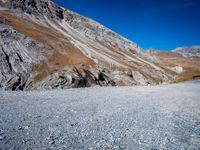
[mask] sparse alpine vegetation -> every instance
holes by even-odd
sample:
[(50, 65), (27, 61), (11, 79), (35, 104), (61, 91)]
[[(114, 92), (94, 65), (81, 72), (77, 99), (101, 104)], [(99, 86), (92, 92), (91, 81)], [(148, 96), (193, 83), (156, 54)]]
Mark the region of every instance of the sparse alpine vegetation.
[[(82, 16), (76, 13), (61, 7), (49, 0), (0, 0), (0, 54), (0, 89), (5, 90), (24, 90), (70, 88), (79, 87), (101, 86), (142, 85), (151, 85), (176, 82), (183, 78), (189, 80), (196, 76), (200, 75), (200, 70), (198, 66), (199, 61), (199, 57), (193, 57), (187, 58), (179, 55), (179, 51), (171, 52), (164, 54), (160, 52), (144, 52), (139, 46), (91, 19)], [(178, 66), (184, 70), (180, 73), (173, 69)], [(192, 56), (198, 56), (194, 51)]]

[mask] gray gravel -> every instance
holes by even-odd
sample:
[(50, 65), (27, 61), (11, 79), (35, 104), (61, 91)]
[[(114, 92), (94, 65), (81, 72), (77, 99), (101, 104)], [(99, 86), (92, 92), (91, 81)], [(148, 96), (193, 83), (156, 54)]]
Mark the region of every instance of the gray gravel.
[(0, 149), (41, 149), (131, 149), (200, 149), (200, 81), (193, 81), (179, 84), (145, 87), (123, 87), (96, 88), (75, 89), (50, 91), (30, 92), (0, 92)]

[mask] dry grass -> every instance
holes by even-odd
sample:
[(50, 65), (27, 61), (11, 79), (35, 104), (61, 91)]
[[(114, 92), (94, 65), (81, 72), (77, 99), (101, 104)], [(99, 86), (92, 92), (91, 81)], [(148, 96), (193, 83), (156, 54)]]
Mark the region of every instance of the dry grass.
[(45, 27), (37, 24), (33, 22), (28, 21), (15, 16), (11, 13), (7, 11), (0, 11), (0, 17), (1, 17), (9, 21), (11, 26), (16, 30), (22, 33), (28, 37), (30, 37), (42, 44), (46, 46), (52, 50), (51, 53), (53, 53), (49, 56), (49, 51), (45, 52), (47, 53), (47, 59), (37, 64), (32, 64), (32, 70), (37, 74), (35, 77), (34, 82), (38, 82), (40, 81), (49, 75), (57, 71), (62, 70), (67, 65), (81, 66), (79, 65), (81, 64), (85, 64), (84, 68), (90, 66), (94, 65), (94, 62), (83, 54), (80, 50), (71, 44), (68, 39), (61, 34), (50, 28)]
[(117, 80), (116, 85), (120, 87), (122, 86), (126, 86), (124, 82), (121, 80), (119, 81), (118, 82)]
[[(12, 27), (25, 35), (34, 39), (47, 47), (52, 50), (46, 52), (46, 60), (40, 62), (36, 64), (32, 64), (31, 67), (33, 71), (36, 75), (34, 81), (34, 82), (38, 82), (42, 80), (48, 76), (56, 72), (65, 70), (65, 66), (71, 66), (71, 69), (75, 67), (80, 70), (88, 70), (91, 66), (95, 66), (95, 62), (83, 54), (80, 50), (70, 43), (68, 39), (54, 29), (42, 26), (28, 20), (22, 19), (14, 15), (8, 11), (0, 11), (0, 17), (4, 18), (9, 21)], [(92, 48), (97, 51), (116, 61), (125, 66), (126, 67), (121, 67), (114, 65), (109, 66), (108, 62), (102, 62), (111, 70), (117, 70), (125, 72), (129, 69), (136, 71), (138, 71), (142, 74), (147, 78), (154, 81), (158, 84), (164, 80), (153, 74), (149, 74), (149, 69), (152, 69), (152, 67), (144, 62), (127, 61), (122, 51), (116, 47), (112, 47), (101, 43), (107, 49), (100, 49), (93, 47)], [(192, 79), (192, 77), (196, 75), (200, 75), (200, 69), (199, 65), (200, 60), (198, 58), (192, 59), (186, 59), (175, 53), (158, 52), (153, 54), (151, 54), (156, 56), (171, 67), (176, 66), (182, 66), (185, 71), (177, 76), (177, 81), (188, 80)], [(165, 66), (159, 64), (155, 64), (162, 69), (170, 76), (176, 76), (177, 74), (172, 71)], [(133, 55), (137, 52), (126, 52), (127, 55), (131, 55), (134, 59)], [(119, 83), (119, 85), (123, 85), (123, 83)], [(139, 61), (136, 57), (135, 59)]]
[[(181, 82), (185, 81), (192, 80), (194, 76), (196, 76), (200, 75), (200, 58), (186, 58), (180, 55), (173, 52), (167, 52), (155, 51), (150, 54), (152, 54), (156, 56), (160, 59), (166, 64), (171, 67), (178, 66), (184, 67), (183, 68), (184, 70), (185, 71), (180, 74), (176, 74), (177, 77), (176, 78), (174, 82)], [(172, 74), (173, 76), (175, 75), (173, 74)]]

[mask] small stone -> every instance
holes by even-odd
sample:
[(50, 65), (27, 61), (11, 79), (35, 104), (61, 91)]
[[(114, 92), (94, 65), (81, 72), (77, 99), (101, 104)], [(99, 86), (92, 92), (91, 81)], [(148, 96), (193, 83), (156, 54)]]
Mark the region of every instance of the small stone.
[(0, 136), (0, 140), (3, 140), (3, 136)]
[(71, 126), (73, 127), (78, 125), (78, 122), (74, 122), (76, 123), (72, 123)]
[(4, 133), (4, 131), (2, 130), (0, 130), (0, 135), (3, 135)]
[(6, 136), (0, 136), (0, 140), (6, 139)]
[(49, 142), (50, 145), (54, 145), (55, 143), (55, 141), (53, 140)]

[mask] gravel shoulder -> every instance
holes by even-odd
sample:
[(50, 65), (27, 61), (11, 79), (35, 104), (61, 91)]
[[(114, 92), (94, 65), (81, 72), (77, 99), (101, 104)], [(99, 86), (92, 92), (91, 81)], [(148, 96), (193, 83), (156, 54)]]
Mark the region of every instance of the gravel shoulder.
[(185, 83), (147, 87), (143, 86), (135, 87), (115, 87), (101, 88), (97, 87), (93, 88), (46, 91), (24, 92), (10, 92), (0, 91), (0, 150), (9, 149), (75, 149), (200, 149), (200, 81), (194, 81)]

